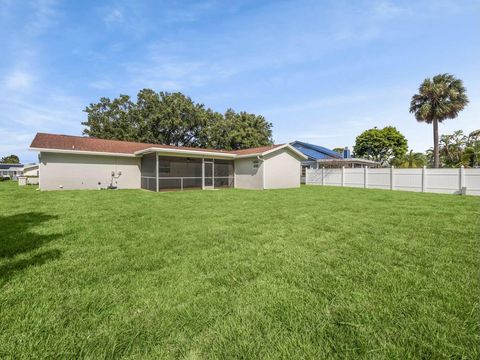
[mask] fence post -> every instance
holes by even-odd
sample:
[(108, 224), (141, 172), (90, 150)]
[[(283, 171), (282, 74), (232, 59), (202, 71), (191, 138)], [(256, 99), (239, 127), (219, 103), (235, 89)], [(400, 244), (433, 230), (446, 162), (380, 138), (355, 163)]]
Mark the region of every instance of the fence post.
[(423, 166), (422, 169), (422, 183), (421, 181), (422, 192), (425, 192), (426, 190), (426, 179), (427, 181), (426, 174), (426, 166)]
[(184, 186), (183, 181), (183, 177), (181, 177), (181, 191), (183, 191)]
[(325, 167), (322, 167), (322, 186), (326, 185), (325, 184)]
[(364, 169), (364, 188), (368, 188), (368, 166), (365, 166)]
[(344, 187), (345, 181), (345, 168), (346, 167), (342, 166), (341, 177), (341, 186)]
[(465, 169), (463, 165), (462, 165), (459, 170), (459, 180), (460, 194), (465, 194), (463, 193), (463, 189), (465, 186)]
[(394, 166), (392, 165), (390, 169), (390, 190), (394, 190), (395, 186), (394, 181)]

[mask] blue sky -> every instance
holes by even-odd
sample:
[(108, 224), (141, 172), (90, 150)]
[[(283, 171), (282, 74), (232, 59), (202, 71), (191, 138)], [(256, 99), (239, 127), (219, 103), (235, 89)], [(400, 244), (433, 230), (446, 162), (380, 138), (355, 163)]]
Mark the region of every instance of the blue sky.
[(36, 161), (36, 154), (26, 150), (36, 131), (80, 135), (85, 115), (81, 110), (102, 96), (114, 97), (122, 93), (135, 96), (138, 90), (146, 87), (161, 91), (180, 91), (218, 112), (230, 108), (264, 115), (273, 125), (274, 140), (278, 143), (301, 140), (329, 147), (352, 146), (356, 136), (364, 130), (376, 126), (394, 125), (405, 134), (413, 150), (424, 151), (432, 144), (431, 126), (417, 122), (408, 112), (409, 101), (423, 79), (441, 72), (449, 72), (464, 80), (471, 103), (458, 118), (441, 125), (440, 132), (447, 133), (460, 128), (468, 132), (480, 127), (480, 1), (474, 1), (249, 1), (64, 1), (46, 0), (32, 1), (0, 0), (0, 155), (17, 153), (23, 162)]

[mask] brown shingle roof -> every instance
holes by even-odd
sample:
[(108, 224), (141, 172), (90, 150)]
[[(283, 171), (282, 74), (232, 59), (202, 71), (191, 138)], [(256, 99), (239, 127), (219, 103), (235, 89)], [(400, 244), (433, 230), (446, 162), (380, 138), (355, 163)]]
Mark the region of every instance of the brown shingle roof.
[(197, 151), (205, 151), (232, 154), (241, 155), (247, 155), (261, 153), (281, 145), (275, 145), (248, 149), (233, 151), (210, 149), (174, 146), (158, 144), (153, 144), (125, 141), (99, 139), (95, 138), (75, 136), (41, 133), (37, 133), (30, 146), (32, 148), (36, 149), (69, 150), (112, 153), (127, 154), (133, 154), (138, 151), (145, 150), (153, 147), (158, 148)]
[(229, 151), (229, 153), (232, 153), (238, 155), (249, 155), (253, 154), (262, 153), (270, 150), (284, 145), (285, 144), (279, 144), (275, 145), (267, 146), (252, 148), (240, 150)]

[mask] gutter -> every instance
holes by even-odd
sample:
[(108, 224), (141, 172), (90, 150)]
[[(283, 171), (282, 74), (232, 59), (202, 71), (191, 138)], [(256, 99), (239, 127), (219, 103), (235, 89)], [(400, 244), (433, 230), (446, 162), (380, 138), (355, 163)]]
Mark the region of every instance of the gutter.
[(101, 152), (92, 151), (72, 150), (59, 149), (45, 148), (39, 148), (31, 147), (30, 146), (29, 151), (35, 151), (47, 153), (56, 153), (77, 154), (91, 155), (104, 156), (108, 156), (129, 157), (139, 157), (135, 155), (127, 153), (123, 153)]

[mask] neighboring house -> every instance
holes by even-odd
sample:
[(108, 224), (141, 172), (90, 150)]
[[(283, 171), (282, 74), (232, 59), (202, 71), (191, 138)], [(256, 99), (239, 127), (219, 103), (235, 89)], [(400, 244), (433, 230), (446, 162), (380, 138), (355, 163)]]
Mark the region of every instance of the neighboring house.
[(37, 133), (29, 149), (39, 152), (39, 186), (41, 190), (70, 189), (91, 189), (112, 188), (133, 189), (140, 188), (154, 191), (193, 188), (210, 189), (228, 187), (255, 189), (291, 188), (300, 186), (300, 163), (308, 158), (289, 144), (277, 145), (234, 151), (217, 150), (131, 142), (52, 134)]
[(317, 164), (319, 168), (325, 167), (336, 168), (343, 167), (354, 168), (375, 167), (379, 167), (380, 163), (370, 160), (359, 158), (346, 157), (348, 158), (336, 159), (321, 159), (317, 160)]
[(39, 164), (28, 164), (23, 166), (23, 176), (30, 177), (38, 177), (39, 175)]
[(301, 162), (302, 169), (301, 174), (301, 178), (302, 184), (305, 180), (305, 175), (306, 169), (310, 168), (315, 169), (325, 167), (343, 167), (361, 168), (366, 166), (375, 167), (379, 166), (379, 163), (369, 160), (357, 158), (352, 158), (348, 146), (344, 149), (342, 154), (324, 147), (299, 141), (295, 141), (289, 144), (309, 158)]
[(306, 160), (302, 161), (302, 168), (317, 168), (318, 166), (317, 161), (323, 159), (342, 159), (342, 155), (337, 152), (324, 147), (303, 142), (299, 141), (295, 141), (289, 144), (298, 150), (308, 157)]
[(14, 180), (17, 180), (18, 176), (21, 176), (23, 173), (23, 169), (24, 165), (22, 164), (2, 164), (4, 163), (0, 164), (0, 177), (7, 178)]

